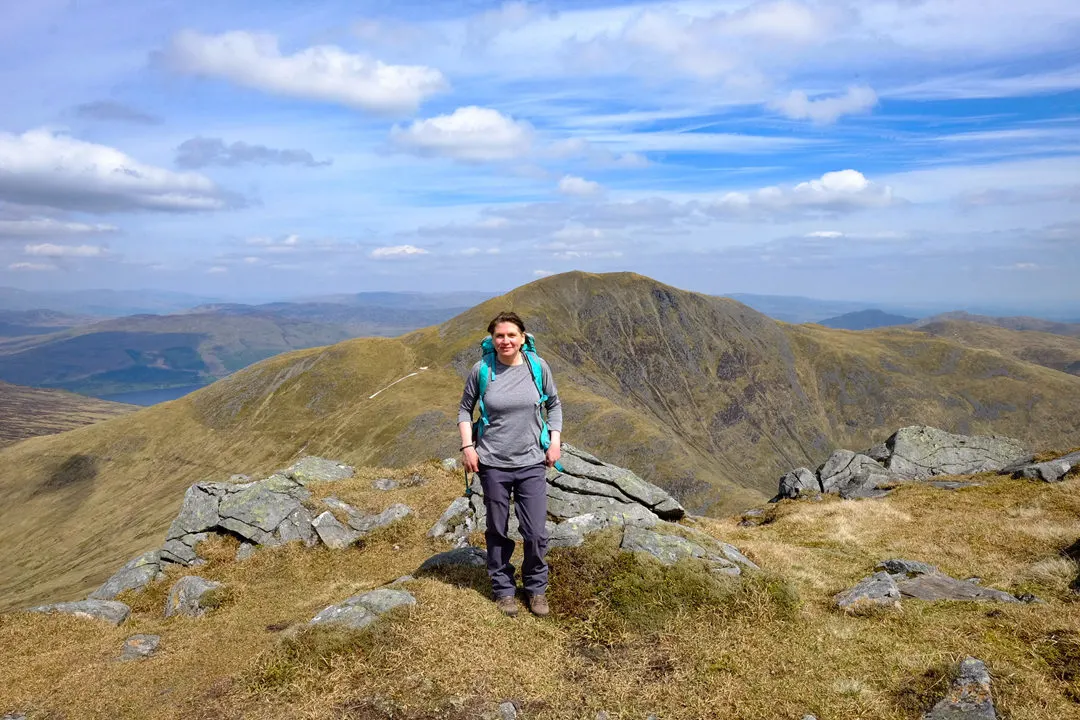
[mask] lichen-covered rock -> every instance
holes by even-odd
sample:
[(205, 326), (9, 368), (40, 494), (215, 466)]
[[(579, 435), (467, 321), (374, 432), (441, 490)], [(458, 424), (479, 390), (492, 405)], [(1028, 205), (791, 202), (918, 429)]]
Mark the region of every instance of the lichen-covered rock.
[(846, 499), (872, 497), (880, 497), (887, 493), (888, 489), (898, 484), (900, 478), (883, 467), (876, 461), (869, 457), (841, 449), (834, 452), (830, 457), (818, 470), (818, 478), (823, 492), (837, 494)]
[(912, 598), (925, 601), (991, 601), (1011, 603), (1017, 603), (1021, 600), (1006, 592), (984, 587), (939, 573), (914, 576), (907, 579), (898, 580), (896, 584), (903, 597)]
[[(268, 535), (274, 532), (283, 521), (300, 506), (299, 502), (289, 495), (274, 491), (259, 482), (240, 491), (229, 493), (221, 499), (218, 509), (219, 525), (224, 525), (227, 520), (237, 521), (247, 527), (253, 527)], [(264, 544), (264, 542), (255, 538), (248, 538)]]
[(157, 635), (141, 634), (137, 634), (131, 636), (126, 639), (119, 659), (124, 662), (147, 659), (153, 655), (159, 647), (161, 638)]
[(592, 480), (617, 490), (623, 495), (643, 505), (665, 520), (677, 520), (685, 516), (685, 510), (664, 490), (640, 478), (630, 470), (605, 463), (590, 454), (564, 442), (562, 446), (563, 453), (560, 463), (565, 470), (562, 474), (553, 468), (548, 471), (548, 483), (557, 487), (570, 482), (570, 478), (559, 477), (565, 475), (582, 480)]
[(821, 492), (821, 486), (815, 473), (803, 466), (792, 470), (780, 478), (778, 493), (778, 498), (795, 499), (807, 495)]
[(305, 456), (281, 473), (303, 485), (315, 481), (332, 482), (352, 478), (355, 473), (354, 468), (343, 463), (323, 458), (312, 456)]
[(112, 600), (96, 600), (90, 599), (71, 602), (63, 602), (29, 608), (28, 612), (43, 613), (55, 613), (72, 615), (80, 618), (104, 621), (114, 626), (118, 626), (126, 620), (130, 613), (130, 607), (123, 603)]
[(728, 559), (709, 552), (706, 548), (685, 538), (674, 535), (658, 533), (648, 529), (628, 525), (624, 530), (623, 538), (620, 548), (625, 551), (646, 553), (666, 565), (672, 565), (683, 559), (696, 558), (705, 561), (713, 570), (727, 574), (738, 575), (740, 571), (736, 565)]
[(335, 624), (354, 629), (361, 629), (375, 622), (380, 617), (394, 608), (416, 604), (416, 599), (410, 592), (401, 589), (381, 588), (361, 595), (351, 597), (341, 603), (326, 608), (316, 615), (308, 624), (312, 625)]
[(460, 528), (466, 528), (468, 524), (470, 511), (472, 506), (468, 497), (462, 496), (455, 499), (447, 508), (428, 532), (427, 537), (442, 538), (447, 535), (458, 536)]
[(199, 483), (189, 487), (185, 493), (184, 499), (180, 510), (166, 534), (166, 540), (176, 539), (186, 535), (202, 533), (215, 527), (218, 522), (218, 510), (219, 498), (217, 494), (211, 490), (208, 484)]
[(196, 552), (197, 545), (209, 537), (207, 532), (183, 535), (177, 538), (169, 539), (161, 549), (159, 553), (161, 560), (189, 566), (195, 564), (199, 559)]
[(312, 521), (312, 526), (323, 543), (333, 549), (343, 549), (351, 545), (360, 537), (360, 533), (345, 526), (329, 511), (325, 511)]
[(122, 592), (126, 590), (141, 590), (161, 574), (160, 557), (160, 551), (155, 550), (141, 554), (127, 563), (101, 586), (89, 595), (89, 599), (104, 600), (113, 600)]
[(278, 542), (285, 543), (296, 541), (303, 542), (305, 546), (312, 547), (318, 544), (319, 538), (313, 526), (313, 518), (309, 510), (301, 504), (280, 524), (275, 532), (275, 536)]
[(900, 605), (901, 594), (894, 579), (886, 572), (882, 571), (864, 579), (848, 590), (837, 594), (834, 598), (834, 602), (837, 607), (848, 612), (856, 612), (876, 607), (899, 609)]
[(969, 656), (960, 663), (957, 677), (953, 682), (947, 695), (927, 713), (923, 715), (923, 720), (998, 720), (991, 692), (991, 679), (984, 662)]
[(185, 576), (177, 581), (171, 588), (165, 604), (165, 618), (181, 615), (195, 617), (202, 616), (209, 608), (202, 602), (206, 594), (222, 587), (222, 583), (207, 580), (197, 576)]
[(1002, 436), (969, 436), (955, 435), (936, 428), (921, 426), (913, 426), (900, 429), (885, 442), (891, 452), (886, 464), (887, 469), (906, 479), (923, 479), (938, 475), (958, 475), (997, 471), (1028, 456), (1028, 453), (1020, 441)]

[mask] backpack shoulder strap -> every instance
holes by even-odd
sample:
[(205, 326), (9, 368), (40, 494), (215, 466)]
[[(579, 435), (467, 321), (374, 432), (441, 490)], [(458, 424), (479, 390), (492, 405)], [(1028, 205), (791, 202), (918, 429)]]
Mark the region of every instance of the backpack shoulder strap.
[(484, 400), (484, 396), (491, 380), (495, 375), (495, 349), (490, 336), (485, 338), (481, 344), (482, 354), (478, 376), (478, 404), (481, 418), (474, 424), (474, 440), (479, 440), (485, 428), (490, 424)]

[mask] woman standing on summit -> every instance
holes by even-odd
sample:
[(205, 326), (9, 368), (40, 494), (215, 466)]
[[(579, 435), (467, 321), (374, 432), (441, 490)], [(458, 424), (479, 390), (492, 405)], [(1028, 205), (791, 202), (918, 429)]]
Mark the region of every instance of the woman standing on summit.
[[(485, 356), (474, 365), (466, 382), (459, 410), (459, 426), (465, 470), (480, 474), (487, 517), (486, 524), (487, 564), (495, 603), (504, 614), (512, 617), (518, 613), (514, 568), (510, 561), (516, 543), (508, 537), (509, 502), (512, 493), (524, 546), (523, 581), (530, 611), (541, 617), (550, 613), (546, 597), (548, 567), (545, 560), (548, 544), (546, 528), (546, 468), (558, 462), (561, 452), (562, 409), (550, 367), (532, 351), (532, 339), (519, 316), (510, 311), (498, 314), (488, 325), (489, 338), (484, 341)], [(474, 442), (472, 412), (478, 404), (482, 412)], [(546, 409), (546, 424), (541, 413)]]

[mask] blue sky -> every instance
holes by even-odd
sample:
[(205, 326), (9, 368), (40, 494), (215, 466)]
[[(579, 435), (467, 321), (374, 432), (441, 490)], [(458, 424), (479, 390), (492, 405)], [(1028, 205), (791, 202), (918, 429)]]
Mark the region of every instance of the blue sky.
[(1080, 3), (1069, 0), (917, 0), (622, 3), (612, 2), (232, 2), (0, 0), (0, 284), (28, 289), (157, 288), (239, 297), (279, 297), (368, 290), (504, 290), (556, 272), (631, 270), (704, 293), (744, 292), (887, 301), (1080, 305)]

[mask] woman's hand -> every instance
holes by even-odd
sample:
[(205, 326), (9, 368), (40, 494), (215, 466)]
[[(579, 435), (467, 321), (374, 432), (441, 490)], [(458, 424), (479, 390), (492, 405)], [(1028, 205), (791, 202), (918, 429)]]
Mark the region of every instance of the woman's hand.
[(473, 446), (464, 447), (463, 454), (463, 464), (466, 471), (473, 473), (477, 473), (479, 469), (479, 460), (477, 452)]
[(545, 463), (548, 467), (553, 467), (560, 458), (561, 456), (561, 446), (558, 444), (552, 443), (546, 452)]

